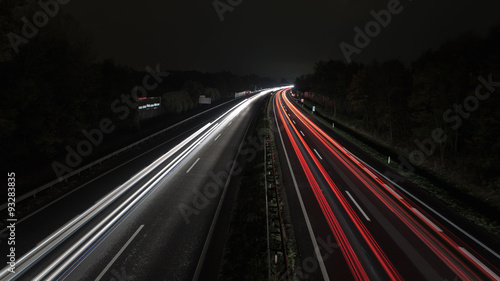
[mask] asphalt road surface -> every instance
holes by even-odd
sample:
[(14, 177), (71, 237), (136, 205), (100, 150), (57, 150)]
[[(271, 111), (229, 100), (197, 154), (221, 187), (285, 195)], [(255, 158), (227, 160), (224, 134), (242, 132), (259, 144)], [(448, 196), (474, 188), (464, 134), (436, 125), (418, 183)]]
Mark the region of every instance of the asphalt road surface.
[(276, 132), (282, 165), (285, 169), (284, 182), (291, 211), (292, 220), (302, 262), (300, 271), (303, 279), (312, 280), (499, 280), (500, 257), (495, 250), (458, 226), (453, 220), (440, 213), (400, 186), (383, 176), (383, 171), (378, 171), (353, 154), (340, 144), (312, 120), (305, 111), (291, 101), (285, 89), (274, 96)]
[[(52, 203), (16, 224), (16, 262), (15, 273), (10, 273), (7, 267), (2, 270), (0, 280), (201, 280), (205, 278), (203, 269), (221, 257), (210, 257), (211, 241), (214, 235), (218, 218), (223, 215), (225, 198), (231, 194), (230, 178), (240, 174), (243, 164), (238, 160), (245, 137), (261, 104), (269, 94), (269, 90), (233, 101), (210, 111), (173, 136), (169, 135), (159, 145), (146, 151), (137, 152), (134, 156), (80, 187), (65, 197)], [(2, 243), (2, 254), (9, 251), (6, 243)]]

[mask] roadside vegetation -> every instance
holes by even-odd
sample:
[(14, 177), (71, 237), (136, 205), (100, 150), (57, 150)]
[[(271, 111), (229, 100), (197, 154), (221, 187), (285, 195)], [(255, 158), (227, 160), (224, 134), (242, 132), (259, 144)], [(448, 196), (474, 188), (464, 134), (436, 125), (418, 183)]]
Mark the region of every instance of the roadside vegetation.
[[(466, 217), (500, 237), (500, 223), (497, 216), (500, 212), (500, 135), (498, 131), (500, 124), (500, 95), (500, 58), (497, 53), (500, 48), (500, 25), (496, 25), (484, 37), (470, 32), (442, 44), (438, 49), (426, 51), (409, 66), (397, 60), (365, 64), (337, 61), (317, 62), (313, 73), (296, 78), (295, 86), (300, 98), (305, 98), (307, 107), (314, 105), (330, 127), (333, 122), (346, 130), (338, 131), (386, 163), (388, 155), (392, 155), (392, 164), (396, 171), (399, 163), (406, 160), (408, 168), (402, 174), (446, 203), (455, 208)], [(442, 185), (428, 178), (437, 178)], [(481, 209), (494, 210), (485, 214)]]
[[(264, 148), (266, 144), (262, 142), (262, 148), (253, 160), (247, 163), (238, 182), (236, 198), (232, 213), (228, 238), (226, 242), (219, 280), (268, 280), (268, 262), (266, 212), (266, 192), (269, 206), (269, 241), (271, 257), (271, 280), (287, 280), (285, 259), (283, 254), (278, 208), (281, 209), (284, 227), (284, 233), (288, 264), (291, 280), (298, 280), (294, 268), (298, 262), (297, 249), (290, 220), (283, 188), (279, 181), (281, 177), (276, 157), (275, 162), (276, 171), (278, 175), (277, 187), (280, 204), (277, 204), (274, 182), (271, 178), (274, 174), (271, 170), (272, 162), (269, 156), (264, 163)], [(270, 133), (270, 124), (269, 119), (271, 99), (270, 97), (268, 105), (263, 107), (251, 137), (262, 139), (269, 135), (268, 144), (269, 150), (276, 145), (269, 145), (274, 141)], [(268, 182), (266, 191), (265, 179), (264, 164), (267, 168), (267, 178)], [(268, 149), (266, 155), (272, 155)], [(273, 261), (277, 254), (277, 262)]]
[[(200, 94), (212, 98), (213, 102), (225, 98), (237, 92), (276, 85), (276, 81), (255, 75), (239, 76), (229, 72), (205, 73), (194, 71), (170, 71), (168, 65), (161, 65), (156, 62), (147, 62), (138, 70), (115, 62), (113, 58), (98, 60), (90, 34), (80, 26), (79, 22), (61, 9), (34, 37), (13, 49), (8, 40), (0, 40), (0, 91), (2, 99), (0, 103), (0, 169), (17, 172), (21, 194), (55, 179), (51, 166), (53, 161), (64, 162), (67, 146), (74, 148), (78, 142), (87, 138), (81, 132), (98, 128), (101, 120), (109, 118), (116, 129), (104, 138), (103, 143), (94, 149), (81, 166), (130, 144), (146, 130), (151, 130), (151, 124), (139, 121), (137, 107), (132, 105), (137, 97), (162, 97), (160, 124), (166, 119), (172, 119), (197, 108)], [(23, 15), (31, 15), (40, 9), (37, 1), (0, 1), (0, 30), (2, 34), (21, 33)], [(144, 87), (144, 78), (149, 75), (148, 86)]]

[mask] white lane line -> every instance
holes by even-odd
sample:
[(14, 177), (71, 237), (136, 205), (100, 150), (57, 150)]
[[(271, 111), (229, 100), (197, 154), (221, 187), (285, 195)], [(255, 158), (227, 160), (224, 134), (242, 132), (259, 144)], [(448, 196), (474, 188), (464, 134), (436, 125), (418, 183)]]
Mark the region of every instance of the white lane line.
[(386, 184), (383, 184), (383, 186), (387, 189), (395, 196), (399, 199), (402, 200), (403, 198), (390, 187)]
[(215, 141), (219, 140), (218, 139), (221, 135), (222, 134), (218, 134), (218, 136), (213, 140)]
[(412, 209), (414, 213), (415, 213), (423, 219), (434, 228), (439, 232), (443, 232), (442, 229), (441, 229), (425, 216), (419, 211), (415, 208), (413, 207)]
[(474, 260), (478, 265), (486, 271), (488, 272), (488, 274), (496, 280), (500, 280), (500, 277), (497, 275), (490, 269), (479, 260), (477, 258), (464, 248), (463, 247), (459, 247), (460, 250), (464, 253), (470, 258)]
[[(224, 202), (230, 181), (232, 175), (235, 175), (234, 171), (237, 164), (232, 164), (229, 173), (229, 175), (223, 188), (222, 194), (220, 198), (208, 233), (199, 259), (192, 280), (197, 281), (200, 279), (201, 269), (204, 264), (207, 254), (208, 248), (212, 240), (214, 232), (215, 226), (217, 223), (222, 207), (223, 202)], [(237, 163), (236, 160), (241, 152), (243, 147), (244, 141), (242, 140), (239, 146), (238, 150), (234, 159), (232, 163)], [(248, 134), (249, 130), (251, 126), (247, 126), (246, 130), (243, 135), (245, 139)], [(252, 116), (252, 120), (256, 115), (255, 112)]]
[(95, 281), (99, 281), (109, 269), (113, 264), (116, 260), (123, 252), (137, 235), (142, 229), (144, 226), (145, 225), (141, 225), (126, 243), (114, 257), (108, 264), (100, 274), (95, 280)]
[(291, 121), (295, 124), (297, 123), (293, 120)]
[(230, 121), (227, 126), (230, 126), (232, 123), (232, 121)]
[(303, 135), (301, 136), (305, 136), (303, 132), (300, 130), (300, 133)]
[[(440, 213), (432, 208), (424, 202), (389, 178), (389, 177), (377, 171), (380, 175), (400, 190), (413, 199), (425, 207), (433, 213), (442, 219), (469, 238), (489, 252), (497, 258), (500, 259), (500, 255), (482, 242), (466, 231), (460, 227)], [(375, 169), (363, 161), (364, 165), (368, 166), (376, 171)], [(357, 156), (352, 155), (355, 157)], [(358, 160), (362, 161), (361, 159)]]
[[(289, 158), (289, 157), (287, 152), (285, 148), (285, 157), (287, 161), (288, 166), (299, 202), (306, 224), (313, 246), (318, 263), (324, 280), (326, 281), (330, 281), (326, 268), (323, 257), (321, 253), (312, 228), (308, 213), (307, 212), (295, 177)], [(285, 146), (284, 141), (280, 129), (276, 114), (276, 110), (273, 106), (274, 115), (276, 124), (280, 138), (283, 149)]]
[[(201, 112), (184, 120), (170, 126), (164, 129), (163, 131), (167, 131), (196, 117), (206, 113), (214, 109), (224, 105), (233, 101), (234, 100), (230, 100), (228, 101), (211, 108)], [(82, 187), (87, 184), (95, 180), (96, 180), (102, 176), (117, 169), (131, 161), (155, 149), (176, 138), (178, 137), (175, 137), (171, 139), (140, 155), (139, 155), (132, 159), (126, 162), (119, 166), (117, 166), (111, 170), (110, 170), (106, 173), (96, 178), (95, 178), (91, 181), (86, 183), (70, 192), (71, 193)], [(31, 214), (19, 221), (19, 223), (24, 220), (33, 215), (37, 212), (44, 208), (48, 207), (50, 204), (55, 203), (55, 201), (45, 206)], [(6, 208), (7, 207), (7, 203), (6, 203), (1, 206), (0, 205), (0, 210), (2, 210)], [(0, 230), (0, 234), (8, 229), (6, 228), (1, 231)], [(151, 135), (150, 136), (150, 137), (154, 135), (160, 133), (158, 132)], [(61, 196), (60, 198), (56, 200), (56, 201), (63, 198)], [(65, 194), (69, 196), (69, 193)]]
[[(100, 237), (107, 231), (121, 218), (143, 199), (152, 191), (156, 189), (156, 185), (165, 180), (165, 176), (175, 169), (180, 162), (185, 158), (217, 128), (211, 128), (206, 132), (174, 159), (129, 197), (102, 220), (73, 245), (48, 266), (46, 269), (33, 278), (36, 280), (55, 280), (62, 272), (66, 268), (80, 256)], [(77, 222), (71, 222), (67, 224), (63, 228), (53, 235), (54, 239), (50, 239), (43, 242), (41, 246), (60, 241), (65, 241), (70, 233), (67, 232), (69, 228), (79, 228), (89, 220), (96, 215), (90, 212), (98, 213), (109, 204), (109, 202), (95, 210), (95, 206), (91, 207), (88, 211), (81, 215), (82, 219), (77, 219)], [(34, 249), (20, 259), (37, 259), (41, 256), (46, 254), (52, 249), (44, 250), (40, 253), (35, 253), (34, 258), (32, 253), (40, 250)], [(157, 165), (163, 161), (163, 156), (156, 161), (151, 165)], [(195, 133), (193, 136), (188, 138), (183, 142), (188, 142), (199, 133)], [(103, 201), (109, 201), (106, 196)], [(45, 276), (52, 272), (50, 276)], [(201, 131), (205, 130), (206, 125)], [(67, 233), (58, 234), (63, 232)]]
[(356, 200), (352, 197), (350, 193), (347, 190), (345, 191), (346, 193), (354, 203), (356, 206), (361, 212), (366, 219), (366, 220), (371, 221), (369, 217), (367, 215), (359, 205)]
[(316, 154), (319, 158), (321, 161), (323, 159), (317, 151), (316, 149), (313, 149)]
[(186, 172), (187, 173), (189, 173), (191, 170), (197, 163), (200, 159), (199, 157), (190, 167)]
[[(24, 217), (17, 222), (17, 225), (21, 223), (52, 205), (82, 188), (112, 172), (148, 153), (179, 137), (180, 136), (176, 136), (166, 141), (135, 157), (115, 167), (92, 179), (58, 198), (46, 205), (38, 209), (32, 213)], [(137, 174), (133, 175), (130, 179), (144, 172), (150, 165), (137, 172)], [(0, 234), (7, 230), (7, 228), (3, 228), (5, 229), (0, 230)], [(153, 169), (148, 169), (148, 174), (151, 170)], [(182, 120), (178, 125), (183, 122)], [(170, 151), (165, 154), (166, 156)], [(158, 158), (155, 162), (159, 160)], [(120, 185), (121, 186), (124, 184)], [(100, 200), (103, 198), (99, 199)]]

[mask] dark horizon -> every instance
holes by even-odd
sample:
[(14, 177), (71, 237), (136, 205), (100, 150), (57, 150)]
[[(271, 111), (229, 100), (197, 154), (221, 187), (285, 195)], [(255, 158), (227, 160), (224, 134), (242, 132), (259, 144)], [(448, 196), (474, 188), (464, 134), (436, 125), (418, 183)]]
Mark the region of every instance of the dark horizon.
[[(354, 61), (366, 63), (376, 60), (400, 59), (407, 65), (429, 49), (436, 49), (444, 42), (452, 39), (469, 30), (483, 37), (498, 21), (494, 14), (500, 9), (500, 3), (488, 1), (470, 3), (466, 1), (441, 1), (437, 4), (413, 1), (335, 1), (328, 3), (322, 1), (280, 4), (261, 1), (241, 2), (230, 9), (219, 2), (204, 1), (167, 3), (160, 1), (152, 1), (137, 3), (122, 1), (99, 3), (92, 0), (83, 2), (72, 1), (61, 8), (77, 19), (92, 35), (99, 60), (114, 58), (116, 62), (142, 71), (146, 65), (159, 63), (168, 69), (213, 72), (227, 71), (240, 75), (249, 75), (253, 74), (278, 80), (284, 77), (288, 80), (313, 71), (314, 64), (321, 60), (346, 60), (339, 45), (343, 42), (354, 45), (355, 26), (363, 30), (367, 23), (374, 20), (371, 11), (379, 12), (389, 5), (395, 5), (399, 2), (399, 14), (393, 14), (390, 20), (360, 53), (350, 56)], [(220, 9), (218, 14), (215, 8), (215, 2)]]

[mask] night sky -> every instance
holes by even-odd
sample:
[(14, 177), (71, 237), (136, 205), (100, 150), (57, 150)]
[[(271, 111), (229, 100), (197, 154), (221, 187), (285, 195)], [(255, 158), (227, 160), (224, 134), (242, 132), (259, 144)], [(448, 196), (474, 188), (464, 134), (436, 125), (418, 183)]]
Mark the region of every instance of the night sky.
[[(371, 10), (380, 11), (396, 0), (325, 0), (293, 1), (233, 0), (237, 5), (224, 13), (222, 22), (211, 0), (170, 1), (160, 0), (126, 1), (120, 0), (73, 0), (63, 7), (65, 11), (71, 13), (94, 38), (94, 47), (98, 52), (98, 59), (114, 58), (116, 62), (139, 69), (160, 63), (162, 69), (175, 70), (195, 70), (213, 72), (225, 70), (244, 75), (253, 73), (278, 79), (282, 77), (293, 80), (296, 76), (312, 72), (315, 61), (331, 59), (345, 59), (339, 46), (342, 41), (354, 45), (355, 26), (364, 29), (367, 22), (372, 21)], [(366, 62), (396, 58), (408, 63), (420, 55), (424, 50), (437, 47), (443, 42), (469, 30), (484, 34), (499, 21), (500, 2), (491, 0), (470, 1), (442, 0), (438, 1), (400, 0), (401, 12), (393, 16), (387, 27), (382, 27), (380, 32), (360, 54), (353, 54), (351, 58), (356, 61)], [(220, 0), (225, 5), (228, 0)]]

